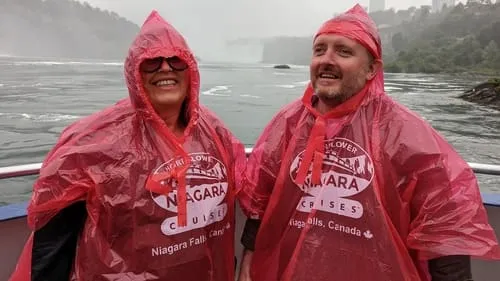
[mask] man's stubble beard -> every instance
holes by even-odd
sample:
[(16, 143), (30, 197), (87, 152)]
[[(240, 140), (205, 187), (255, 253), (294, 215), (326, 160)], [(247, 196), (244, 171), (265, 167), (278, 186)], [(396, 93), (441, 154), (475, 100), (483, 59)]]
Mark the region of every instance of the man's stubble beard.
[(341, 85), (339, 90), (331, 89), (319, 89), (315, 90), (317, 96), (322, 102), (331, 106), (335, 106), (340, 104), (346, 101), (350, 98), (355, 95), (363, 89), (365, 83), (366, 82), (360, 79), (361, 75), (359, 75), (348, 81), (342, 81)]

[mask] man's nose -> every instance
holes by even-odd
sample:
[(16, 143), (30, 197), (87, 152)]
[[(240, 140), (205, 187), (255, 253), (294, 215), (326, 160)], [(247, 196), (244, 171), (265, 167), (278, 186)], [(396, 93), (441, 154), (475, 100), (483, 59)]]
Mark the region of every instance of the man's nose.
[(328, 48), (325, 53), (321, 58), (323, 63), (334, 64), (336, 63), (336, 53), (334, 49), (332, 48)]

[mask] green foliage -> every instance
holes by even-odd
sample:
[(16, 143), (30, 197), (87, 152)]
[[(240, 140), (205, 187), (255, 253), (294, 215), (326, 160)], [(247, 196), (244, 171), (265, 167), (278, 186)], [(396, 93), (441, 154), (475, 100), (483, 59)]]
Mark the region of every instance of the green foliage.
[(500, 78), (492, 78), (487, 81), (489, 83), (493, 83), (494, 85), (495, 92), (499, 95), (500, 95)]
[[(500, 4), (493, 4), (488, 1), (477, 1), (469, 0), (466, 5), (459, 5), (453, 8), (449, 13), (445, 14), (440, 22), (424, 29), (403, 48), (393, 47), (397, 54), (394, 60), (386, 64), (385, 72), (405, 72), (442, 73), (473, 72), (487, 74), (500, 73), (500, 19)], [(401, 41), (401, 37), (404, 32), (394, 34), (392, 43)]]
[[(406, 10), (395, 11), (390, 9), (369, 14), (377, 24), (382, 42), (383, 56), (386, 72), (413, 72), (436, 73), (448, 73), (467, 72), (491, 75), (500, 73), (500, 3), (493, 4), (488, 0), (469, 0), (465, 5), (461, 3), (453, 7), (444, 7), (440, 13), (431, 13), (428, 5), (420, 8), (412, 7)], [(287, 63), (308, 64), (310, 60), (312, 40), (309, 36), (298, 38), (273, 38), (265, 43), (263, 61), (271, 63)]]
[(82, 3), (72, 0), (2, 0), (0, 16), (0, 53), (25, 56), (81, 58), (98, 58), (113, 59), (125, 57), (128, 49), (139, 29), (137, 25), (119, 16), (115, 12), (104, 11), (91, 6), (87, 2)]

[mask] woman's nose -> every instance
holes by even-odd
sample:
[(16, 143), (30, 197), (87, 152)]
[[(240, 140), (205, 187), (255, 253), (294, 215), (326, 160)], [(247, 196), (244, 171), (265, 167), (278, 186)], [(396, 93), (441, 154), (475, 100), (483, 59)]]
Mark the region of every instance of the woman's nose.
[(165, 71), (172, 71), (171, 67), (170, 66), (165, 59), (164, 59), (161, 64), (160, 69), (160, 70)]

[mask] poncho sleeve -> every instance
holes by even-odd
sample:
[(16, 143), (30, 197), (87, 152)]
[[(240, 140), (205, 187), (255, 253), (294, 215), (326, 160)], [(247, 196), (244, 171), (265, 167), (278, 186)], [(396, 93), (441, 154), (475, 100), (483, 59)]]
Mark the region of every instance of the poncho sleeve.
[(92, 174), (98, 169), (100, 157), (97, 152), (93, 155), (89, 155), (88, 150), (94, 151), (98, 144), (77, 144), (81, 139), (75, 131), (75, 124), (65, 130), (54, 147), (48, 154), (44, 162), (40, 171), (39, 177), (34, 184), (32, 197), (28, 209), (28, 223), (33, 230), (37, 230), (45, 225), (60, 211), (76, 202), (85, 200), (94, 183)]
[(469, 255), (474, 257), (491, 258), (499, 258), (498, 242), (494, 231), (489, 223), (486, 211), (483, 205), (477, 180), (472, 170), (467, 163), (439, 133), (424, 121), (403, 111), (407, 116), (402, 121), (391, 124), (392, 136), (387, 139), (385, 153), (389, 154), (395, 166), (394, 176), (403, 179), (407, 182), (402, 193), (402, 198), (408, 205), (410, 210), (409, 231), (406, 241), (407, 247), (416, 251), (420, 260), (428, 260), (447, 255)]

